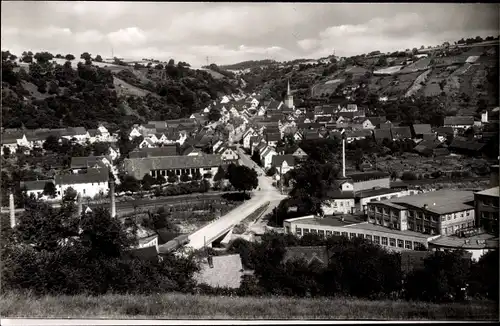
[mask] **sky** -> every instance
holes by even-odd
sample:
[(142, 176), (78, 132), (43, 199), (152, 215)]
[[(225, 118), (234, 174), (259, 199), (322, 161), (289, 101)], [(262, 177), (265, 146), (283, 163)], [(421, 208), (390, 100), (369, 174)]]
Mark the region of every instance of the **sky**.
[(81, 53), (86, 52), (108, 58), (112, 55), (127, 59), (152, 58), (167, 62), (171, 57), (176, 61), (184, 61), (194, 65), (204, 65), (208, 62), (221, 65), (250, 60), (270, 59), (285, 61), (301, 58), (319, 58), (334, 54), (338, 56), (349, 56), (376, 51), (387, 52), (417, 47), (441, 44), (446, 41), (452, 43), (462, 38), (499, 34), (499, 6), (494, 4), (424, 3), (403, 4), (345, 3), (285, 3), (193, 2), (179, 3), (141, 2), (109, 2), (1, 1), (1, 49), (19, 55), (24, 51), (48, 51), (55, 55), (71, 53), (78, 57)]

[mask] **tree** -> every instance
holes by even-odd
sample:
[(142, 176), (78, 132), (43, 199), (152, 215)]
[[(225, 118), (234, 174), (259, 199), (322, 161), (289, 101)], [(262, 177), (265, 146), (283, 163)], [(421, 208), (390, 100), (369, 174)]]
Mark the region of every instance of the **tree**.
[(85, 52), (81, 54), (80, 59), (84, 59), (86, 61), (90, 61), (92, 60), (91, 55), (87, 52)]
[(75, 56), (71, 54), (67, 54), (65, 57), (66, 60), (71, 61), (75, 59)]
[(103, 60), (101, 56), (100, 55), (96, 55), (95, 59), (93, 59), (97, 62), (103, 62)]
[(226, 173), (222, 167), (223, 166), (219, 166), (218, 170), (214, 177), (214, 182), (220, 181), (221, 180), (225, 178), (226, 174)]
[(135, 177), (128, 175), (126, 176), (125, 176), (122, 182), (119, 186), (119, 189), (122, 191), (128, 192), (128, 191), (132, 192), (136, 192), (140, 190), (140, 183)]
[(169, 175), (167, 179), (168, 182), (171, 183), (177, 183), (179, 181), (179, 177), (177, 175), (173, 174), (171, 175)]
[(275, 166), (271, 166), (271, 168), (267, 171), (266, 175), (269, 176), (274, 176), (277, 172), (277, 170)]
[(185, 173), (183, 173), (182, 175), (181, 173), (180, 180), (182, 182), (187, 182), (191, 181), (191, 178), (189, 174)]
[(208, 116), (209, 121), (219, 121), (221, 117), (222, 116), (220, 111), (214, 108), (213, 108), (211, 109), (210, 110)]
[(63, 202), (74, 202), (76, 199), (78, 195), (78, 194), (74, 188), (70, 187), (65, 190), (65, 191), (62, 198)]
[(142, 182), (142, 189), (146, 190), (146, 191), (150, 190), (152, 186), (155, 182), (155, 180), (150, 174), (146, 174), (143, 178), (141, 184)]
[(257, 173), (254, 169), (251, 169), (245, 166), (237, 166), (229, 170), (229, 181), (233, 186), (236, 190), (245, 192), (257, 188), (258, 184), (258, 180)]
[(55, 57), (50, 53), (48, 52), (39, 52), (41, 53), (36, 53), (34, 56), (34, 58), (37, 62), (39, 64), (45, 64), (47, 63)]
[(290, 172), (290, 176), (294, 181), (294, 185), (289, 197), (291, 197), (297, 205), (298, 211), (305, 214), (322, 214), (322, 205), (328, 197), (328, 192), (336, 178), (338, 172), (331, 164), (325, 163), (320, 163), (309, 158), (304, 164)]
[(59, 142), (58, 138), (54, 135), (49, 135), (46, 139), (46, 140), (43, 144), (43, 149), (54, 152), (54, 153), (58, 152), (59, 148)]
[(59, 92), (59, 88), (56, 82), (55, 81), (51, 81), (49, 82), (49, 86), (48, 93), (51, 95), (58, 94)]
[(11, 151), (9, 147), (4, 146), (3, 151), (3, 155), (5, 159), (9, 158), (10, 154), (11, 156)]
[(155, 67), (155, 69), (159, 70), (163, 70), (164, 68), (165, 67), (161, 64), (157, 64)]
[(53, 182), (47, 182), (44, 187), (43, 194), (46, 195), (51, 196), (49, 197), (54, 198), (56, 194), (56, 188)]
[(161, 185), (166, 183), (167, 181), (164, 176), (160, 175), (158, 175), (155, 181), (155, 184)]

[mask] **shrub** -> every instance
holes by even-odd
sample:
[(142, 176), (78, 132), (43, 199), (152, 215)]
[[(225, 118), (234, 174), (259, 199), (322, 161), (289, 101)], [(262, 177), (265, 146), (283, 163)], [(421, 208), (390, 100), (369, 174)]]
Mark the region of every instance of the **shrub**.
[(417, 180), (417, 175), (414, 173), (409, 171), (404, 171), (401, 177), (401, 180), (409, 181), (413, 180)]
[(211, 179), (212, 178), (212, 174), (211, 173), (207, 173), (203, 175), (203, 178), (207, 179)]
[(188, 174), (182, 174), (180, 178), (180, 181), (183, 182), (188, 182), (192, 179), (191, 178)]

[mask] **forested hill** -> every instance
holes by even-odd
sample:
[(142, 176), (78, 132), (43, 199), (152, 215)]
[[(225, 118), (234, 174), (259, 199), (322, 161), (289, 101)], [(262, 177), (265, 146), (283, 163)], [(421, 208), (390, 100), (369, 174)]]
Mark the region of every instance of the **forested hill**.
[(222, 65), (219, 67), (225, 70), (242, 70), (256, 68), (263, 66), (272, 65), (272, 64), (276, 64), (278, 63), (274, 60), (267, 59), (263, 60), (256, 60), (244, 61), (239, 63), (227, 65)]
[(94, 62), (89, 54), (82, 54), (83, 63), (76, 60), (55, 59), (52, 54), (45, 52), (33, 54), (24, 52), (20, 59), (6, 51), (2, 51), (2, 128), (55, 128), (71, 126), (81, 126), (91, 129), (97, 128), (98, 122), (103, 121), (119, 126), (151, 120), (161, 120), (183, 118), (205, 107), (208, 102), (221, 96), (235, 92), (238, 82), (228, 78), (214, 79), (210, 73), (200, 70), (193, 70), (180, 61), (176, 66), (173, 59), (164, 67), (160, 65), (155, 67), (106, 65), (100, 62)]

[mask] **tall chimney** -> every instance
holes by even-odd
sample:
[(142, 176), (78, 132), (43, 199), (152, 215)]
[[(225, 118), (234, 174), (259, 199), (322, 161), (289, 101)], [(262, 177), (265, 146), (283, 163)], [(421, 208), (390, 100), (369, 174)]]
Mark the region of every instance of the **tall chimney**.
[(78, 193), (77, 198), (77, 216), (80, 217), (82, 213), (82, 198), (80, 193)]
[(345, 156), (345, 132), (343, 132), (342, 137), (342, 172), (343, 178), (346, 178), (346, 173)]
[(110, 179), (110, 213), (112, 218), (114, 218), (116, 215), (115, 195), (115, 184), (113, 179)]
[(10, 193), (9, 196), (9, 206), (10, 218), (10, 222), (11, 228), (14, 228), (16, 225), (15, 212), (15, 208), (14, 197), (13, 193)]

